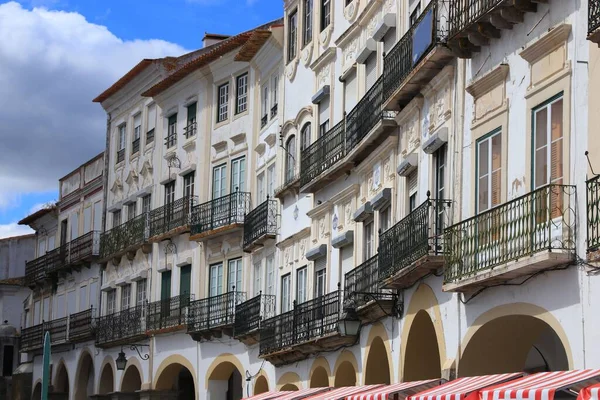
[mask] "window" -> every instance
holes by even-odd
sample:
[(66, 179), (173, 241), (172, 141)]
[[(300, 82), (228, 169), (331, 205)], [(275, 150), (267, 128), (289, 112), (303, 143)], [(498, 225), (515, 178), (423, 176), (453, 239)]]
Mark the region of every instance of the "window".
[(411, 213), (415, 209), (417, 205), (418, 191), (418, 171), (416, 170), (407, 177), (407, 188), (408, 200), (407, 204), (408, 208), (408, 213)]
[(267, 195), (272, 198), (273, 198), (274, 194), (275, 182), (275, 165), (273, 162), (267, 169)]
[(89, 288), (89, 297), (90, 307), (94, 307), (94, 304), (97, 308), (98, 306), (98, 299), (99, 301), (98, 294), (98, 280), (95, 280), (90, 283)]
[(112, 213), (112, 226), (113, 228), (119, 226), (121, 223), (121, 210), (117, 210)]
[(74, 290), (67, 292), (67, 310), (69, 315), (71, 315), (77, 312), (77, 300), (76, 296), (77, 294), (75, 290)]
[(320, 102), (318, 106), (319, 114), (319, 137), (323, 136), (329, 129), (330, 103), (330, 99), (328, 95)]
[(125, 149), (126, 135), (126, 124), (123, 124), (118, 127), (118, 149), (119, 151)]
[(307, 301), (306, 291), (307, 281), (307, 270), (306, 266), (297, 270), (296, 289), (296, 302), (301, 303)]
[(500, 204), (501, 196), (501, 179), (502, 175), (501, 154), (502, 138), (500, 129), (498, 129), (485, 136), (478, 140), (476, 145), (477, 171), (476, 193), (477, 205), (477, 212), (482, 212), (487, 210)]
[[(435, 180), (434, 195), (437, 200), (443, 200), (445, 197), (445, 178), (446, 166), (447, 144), (444, 144), (441, 148), (436, 151), (434, 155), (435, 175)], [(436, 217), (435, 222), (435, 234), (439, 235), (443, 234), (444, 224), (444, 208), (439, 202), (434, 204)]]
[(329, 130), (329, 120), (326, 120), (320, 125), (319, 130), (319, 137), (320, 137), (326, 134)]
[(2, 376), (7, 377), (12, 376), (14, 365), (14, 345), (3, 345), (3, 359)]
[(274, 259), (274, 255), (269, 255), (266, 260), (266, 295), (275, 295), (275, 276)]
[(97, 231), (101, 231), (102, 229), (102, 203), (97, 201), (94, 205), (93, 215), (94, 225), (93, 229)]
[(85, 208), (83, 213), (84, 217), (84, 221), (83, 232), (84, 234), (90, 232), (92, 228), (91, 226), (92, 222), (92, 207), (90, 206)]
[(210, 265), (209, 278), (210, 285), (209, 290), (209, 297), (213, 297), (219, 295), (223, 293), (223, 263), (218, 264)]
[(347, 76), (343, 82), (344, 86), (344, 108), (346, 112), (350, 112), (356, 105), (358, 100), (357, 91), (357, 80), (358, 82), (356, 70), (354, 67)]
[(302, 127), (301, 132), (301, 137), (300, 150), (302, 151), (309, 147), (311, 142), (311, 123), (307, 123)]
[(290, 294), (290, 275), (289, 273), (281, 277), (281, 313), (285, 313), (291, 309)]
[(325, 295), (326, 275), (326, 264), (327, 260), (326, 257), (322, 257), (314, 261), (315, 276), (314, 279), (314, 297), (316, 298)]
[(146, 144), (150, 143), (154, 141), (154, 135), (156, 123), (156, 106), (153, 104), (149, 106), (148, 105), (147, 122)]
[(138, 153), (140, 146), (141, 124), (141, 113), (138, 113), (138, 114), (134, 116), (134, 133), (132, 145), (132, 154)]
[(231, 161), (231, 185), (230, 192), (233, 193), (237, 191), (241, 192), (245, 192), (245, 166), (246, 162), (245, 157), (241, 157), (237, 159)]
[(87, 286), (82, 286), (80, 287), (79, 296), (79, 311), (83, 311), (89, 308), (89, 304), (87, 296)]
[[(47, 251), (50, 251), (55, 249), (55, 233), (51, 233), (49, 237), (48, 238)], [(96, 230), (100, 230), (100, 227), (99, 229)]]
[(137, 280), (136, 286), (137, 294), (137, 298), (136, 302), (137, 306), (141, 306), (145, 304), (147, 297), (147, 281), (146, 279), (142, 279), (138, 281)]
[(71, 240), (72, 240), (76, 239), (79, 235), (79, 230), (78, 232), (79, 224), (79, 214), (76, 212), (71, 215), (71, 222), (70, 220), (71, 228)]
[(127, 214), (128, 220), (135, 218), (136, 214), (136, 203), (134, 202), (127, 204)]
[(257, 180), (257, 186), (258, 200), (259, 204), (265, 201), (266, 199), (264, 184), (264, 172), (262, 172), (258, 175)]
[(304, 22), (303, 41), (303, 45), (308, 44), (312, 39), (312, 16), (313, 12), (312, 7), (312, 0), (304, 0)]
[(278, 75), (273, 75), (271, 79), (271, 108), (270, 117), (273, 118), (277, 115), (278, 103)]
[(229, 83), (224, 83), (218, 87), (218, 99), (217, 118), (217, 122), (225, 121), (228, 117), (228, 109)]
[(261, 128), (262, 128), (267, 125), (268, 117), (268, 105), (269, 89), (267, 85), (266, 85), (262, 87), (261, 94)]
[(293, 178), (295, 174), (295, 167), (296, 145), (296, 139), (294, 134), (286, 141), (286, 151), (285, 174), (285, 182), (290, 182)]
[(563, 99), (560, 97), (549, 101), (549, 102), (533, 110), (534, 134), (533, 158), (534, 172), (533, 182), (536, 189), (549, 184), (563, 184)]
[(290, 14), (288, 18), (288, 61), (292, 61), (296, 57), (297, 51), (297, 10), (293, 10)]
[(34, 318), (33, 325), (37, 325), (38, 324), (41, 322), (40, 319), (41, 314), (40, 313), (41, 308), (40, 307), (41, 305), (39, 300), (35, 302), (34, 303)]
[(365, 85), (365, 90), (369, 90), (373, 86), (377, 79), (377, 57), (376, 53), (372, 53), (365, 62), (365, 75), (366, 81)]
[(253, 272), (254, 276), (254, 294), (255, 296), (259, 295), (262, 290), (262, 261), (259, 261), (254, 263), (254, 268)]
[(54, 318), (56, 319), (65, 317), (65, 296), (64, 294), (60, 294), (55, 297), (55, 303), (53, 313), (54, 311)]
[(167, 136), (165, 140), (166, 146), (168, 148), (174, 147), (177, 143), (177, 115), (176, 113), (168, 117), (168, 125)]
[(196, 121), (197, 107), (197, 103), (195, 102), (188, 105), (187, 108), (187, 124), (185, 130), (185, 137), (190, 138), (196, 134), (197, 126)]
[(186, 197), (190, 197), (194, 195), (195, 172), (196, 171), (192, 171), (184, 176), (184, 189), (183, 196)]
[(106, 303), (107, 305), (106, 310), (106, 314), (111, 314), (115, 313), (116, 301), (116, 291), (117, 290), (113, 289), (106, 292)]
[(190, 295), (191, 291), (191, 264), (187, 264), (180, 267), (180, 276), (179, 295)]
[(125, 310), (129, 309), (131, 302), (131, 284), (128, 284), (121, 287), (121, 310)]
[(409, 20), (410, 26), (411, 26), (415, 25), (421, 13), (421, 6), (420, 2), (421, 1), (417, 2), (417, 5), (410, 15), (410, 22)]
[(175, 181), (167, 182), (164, 186), (164, 205), (169, 204), (174, 202), (175, 190)]
[(390, 225), (391, 210), (391, 206), (387, 206), (379, 212), (379, 220), (380, 222), (379, 225), (382, 233), (389, 229)]
[(370, 259), (374, 254), (374, 235), (373, 237), (374, 225), (373, 220), (363, 222), (363, 261)]
[(172, 283), (171, 279), (172, 277), (172, 273), (169, 269), (169, 271), (165, 271), (160, 274), (161, 275), (160, 296), (160, 300), (166, 300), (171, 298), (171, 289)]
[(151, 195), (149, 194), (143, 197), (142, 198), (142, 212), (145, 213), (149, 212), (151, 209)]
[(239, 259), (229, 260), (228, 265), (228, 291), (232, 291), (234, 290), (239, 291), (243, 291), (242, 280), (242, 260), (240, 257)]
[(213, 168), (213, 199), (219, 198), (225, 195), (226, 191), (226, 166), (225, 164), (218, 166)]
[(46, 241), (45, 237), (38, 237), (38, 249), (37, 256), (40, 257), (44, 255), (46, 251)]
[(247, 110), (247, 103), (248, 81), (248, 75), (246, 72), (245, 74), (238, 76), (236, 80), (236, 114), (242, 113)]
[(321, 31), (322, 31), (330, 25), (331, 19), (331, 0), (321, 0)]

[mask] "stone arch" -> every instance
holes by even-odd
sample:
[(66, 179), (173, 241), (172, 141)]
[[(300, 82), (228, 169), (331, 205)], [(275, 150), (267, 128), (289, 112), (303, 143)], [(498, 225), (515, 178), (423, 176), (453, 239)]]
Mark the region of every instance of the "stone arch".
[(256, 395), (268, 392), (269, 390), (268, 380), (267, 380), (266, 376), (261, 374), (255, 380), (254, 385), (254, 389), (253, 394)]
[(77, 366), (74, 384), (75, 394), (75, 400), (85, 400), (94, 394), (95, 386), (95, 373), (93, 361), (93, 356), (87, 348), (81, 352)]
[(53, 393), (66, 394), (67, 398), (70, 398), (69, 375), (65, 364), (63, 359), (61, 359), (58, 364), (55, 375), (53, 387)]
[(323, 357), (319, 357), (315, 359), (312, 365), (309, 376), (309, 388), (320, 387), (330, 387), (330, 378), (331, 374), (329, 364), (327, 360)]
[(33, 388), (31, 400), (41, 400), (41, 396), (42, 386), (41, 380), (38, 379), (35, 384)]
[(400, 377), (399, 375), (400, 382), (404, 380), (406, 366), (405, 365), (407, 348), (409, 336), (415, 318), (420, 311), (424, 311), (428, 313), (434, 329), (437, 342), (437, 348), (439, 355), (440, 365), (444, 365), (447, 358), (442, 321), (442, 316), (437, 298), (434, 292), (428, 284), (421, 283), (414, 292), (409, 303), (404, 321), (401, 337)]
[(428, 379), (441, 378), (441, 363), (435, 329), (429, 314), (425, 310), (420, 310), (413, 319), (407, 341), (406, 349), (403, 353), (404, 367), (403, 372), (402, 381), (416, 381)]
[(387, 333), (384, 327), (381, 323), (376, 323), (371, 327), (365, 348), (365, 362), (363, 380), (364, 385), (381, 383), (390, 385), (391, 381), (393, 364), (391, 358), (391, 351), (388, 338)]
[(143, 372), (142, 374), (143, 369), (141, 364), (138, 358), (133, 356), (127, 358), (127, 362), (125, 371), (121, 375), (120, 383), (119, 385), (120, 391), (124, 391), (123, 387), (126, 386), (124, 378), (126, 374), (130, 367), (137, 369), (141, 383), (139, 384), (143, 383)]
[(282, 391), (298, 391), (299, 389), (299, 387), (298, 386), (294, 384), (289, 383), (284, 385), (279, 389)]
[(301, 382), (300, 378), (298, 374), (294, 372), (285, 372), (279, 379), (277, 384), (278, 390), (289, 390), (287, 391), (294, 390), (298, 390), (302, 388)]
[(178, 354), (174, 354), (163, 360), (159, 366), (155, 375), (153, 386), (154, 390), (171, 390), (174, 388), (178, 390), (182, 390), (187, 393), (193, 393), (194, 398), (198, 397), (196, 374), (192, 364), (188, 359)]
[(227, 392), (228, 398), (237, 399), (243, 398), (243, 383), (245, 379), (245, 369), (239, 360), (233, 354), (222, 354), (215, 359), (208, 368), (206, 376), (206, 388), (210, 398), (210, 393), (220, 393)]
[(99, 381), (98, 394), (106, 394), (111, 393), (115, 391), (114, 386), (114, 369), (112, 363), (108, 362), (104, 363), (102, 368)]
[[(480, 315), (469, 327), (462, 342), (460, 358), (458, 365), (458, 376), (468, 376), (474, 374), (482, 374), (510, 372), (550, 370), (573, 369), (573, 363), (572, 354), (566, 333), (556, 318), (548, 311), (538, 306), (527, 303), (513, 303), (496, 307)], [(493, 358), (494, 363), (484, 362)], [(513, 340), (517, 335), (520, 340)]]
[(132, 393), (136, 391), (141, 390), (142, 378), (141, 369), (136, 365), (132, 363), (130, 364), (128, 359), (128, 365), (125, 370), (121, 377), (120, 390), (121, 392)]
[(333, 378), (334, 378), (334, 387), (354, 386), (358, 383), (357, 372), (359, 369), (358, 363), (354, 355), (351, 351), (345, 350), (340, 353), (337, 359), (334, 368)]

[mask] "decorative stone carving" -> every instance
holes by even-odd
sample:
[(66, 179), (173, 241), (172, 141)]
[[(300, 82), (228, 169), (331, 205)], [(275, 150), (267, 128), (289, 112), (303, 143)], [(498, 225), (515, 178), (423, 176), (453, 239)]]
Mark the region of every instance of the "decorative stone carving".
[(355, 61), (356, 55), (358, 48), (359, 39), (360, 38), (356, 37), (348, 43), (346, 47), (344, 47), (342, 52), (343, 60), (343, 69), (345, 70), (349, 66)]
[(350, 203), (348, 203), (345, 208), (345, 220), (347, 224), (350, 224), (352, 221), (352, 208)]
[(304, 47), (301, 52), (301, 59), (304, 66), (308, 66), (311, 62), (312, 58), (313, 47), (312, 43), (310, 43)]
[(358, 13), (359, 5), (359, 0), (352, 0), (344, 9), (344, 15), (345, 19), (351, 22), (355, 19)]
[(331, 64), (328, 64), (325, 66), (318, 72), (317, 77), (317, 87), (322, 87), (327, 84), (329, 84), (330, 78)]
[(322, 31), (319, 35), (319, 39), (321, 46), (325, 48), (328, 47), (329, 43), (330, 42), (333, 30), (333, 22), (331, 22), (329, 26)]
[(285, 74), (288, 79), (288, 80), (293, 81), (295, 77), (296, 72), (297, 68), (298, 60), (297, 58), (289, 62), (285, 69)]

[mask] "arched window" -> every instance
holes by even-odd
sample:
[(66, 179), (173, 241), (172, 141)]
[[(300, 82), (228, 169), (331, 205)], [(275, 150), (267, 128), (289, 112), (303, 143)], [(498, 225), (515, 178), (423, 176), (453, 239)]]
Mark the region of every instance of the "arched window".
[(310, 144), (311, 140), (311, 124), (312, 123), (308, 122), (303, 127), (301, 131), (301, 148), (300, 146), (301, 151), (305, 150)]
[(286, 141), (286, 151), (285, 174), (285, 182), (290, 182), (294, 178), (295, 172), (296, 143), (295, 135), (293, 135)]

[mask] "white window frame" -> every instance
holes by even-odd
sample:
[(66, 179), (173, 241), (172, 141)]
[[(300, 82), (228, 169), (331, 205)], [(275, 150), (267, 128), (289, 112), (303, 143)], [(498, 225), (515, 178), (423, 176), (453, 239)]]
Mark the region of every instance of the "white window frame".
[(228, 113), (229, 91), (229, 82), (224, 82), (218, 86), (217, 93), (217, 123), (225, 122), (228, 118)]

